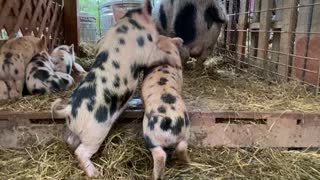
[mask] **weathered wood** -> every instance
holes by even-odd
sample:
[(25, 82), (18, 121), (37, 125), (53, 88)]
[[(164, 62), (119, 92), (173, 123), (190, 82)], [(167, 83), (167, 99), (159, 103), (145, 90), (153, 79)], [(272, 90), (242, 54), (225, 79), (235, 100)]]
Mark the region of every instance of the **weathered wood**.
[(268, 69), (268, 62), (267, 57), (269, 41), (269, 33), (271, 26), (271, 19), (272, 11), (269, 9), (272, 9), (273, 5), (273, 4), (272, 0), (262, 0), (261, 3), (260, 24), (259, 35), (258, 50), (257, 61), (256, 59), (257, 66), (262, 67), (260, 68)]
[(65, 29), (65, 40), (68, 45), (74, 44), (75, 52), (78, 53), (79, 51), (80, 33), (79, 35), (80, 30), (78, 12), (77, 14), (78, 6), (78, 0), (69, 0), (64, 2), (64, 24), (63, 22)]
[[(229, 20), (227, 25), (226, 42), (228, 51), (229, 50), (231, 50), (232, 36), (232, 32), (229, 30), (232, 30), (232, 24), (234, 19), (234, 15), (230, 15), (229, 18)], [(228, 14), (232, 14), (234, 13), (233, 10), (233, 3), (234, 3), (233, 1), (229, 1)]]
[(245, 49), (246, 44), (246, 40), (247, 34), (244, 30), (246, 30), (248, 26), (248, 8), (247, 10), (249, 0), (240, 0), (240, 13), (238, 25), (238, 30), (241, 30), (238, 32), (237, 49), (237, 57), (238, 55), (237, 62), (237, 67), (240, 68), (241, 62), (242, 61), (243, 61), (245, 56), (244, 56), (246, 48)]
[[(280, 48), (280, 52), (282, 53), (279, 58), (279, 63), (284, 65), (279, 65), (278, 68), (278, 74), (280, 74), (280, 79), (284, 81), (287, 81), (288, 77), (289, 60), (293, 58), (288, 54), (293, 54), (294, 38), (294, 32), (296, 27), (297, 15), (297, 8), (291, 8), (289, 9), (284, 9), (282, 15), (282, 33), (280, 43), (281, 44)], [(284, 6), (293, 7), (297, 7), (298, 3), (296, 0), (283, 0), (283, 4)]]
[[(11, 38), (17, 37), (17, 33), (21, 31), (22, 35), (34, 35), (40, 37), (43, 35), (47, 37), (49, 46), (52, 47), (51, 43), (52, 43), (53, 34), (58, 29), (62, 30), (61, 25), (59, 27), (57, 22), (59, 15), (63, 15), (62, 5), (58, 4), (52, 0), (15, 0), (9, 1), (1, 1), (0, 6), (0, 29), (5, 29), (10, 39)], [(58, 32), (56, 38), (59, 39), (63, 39), (63, 33)]]
[[(196, 112), (189, 112), (191, 123), (191, 143), (197, 145), (212, 146), (245, 147), (259, 146), (264, 147), (294, 147), (298, 148), (315, 147), (320, 147), (320, 114), (314, 113), (296, 113), (290, 112), (284, 113), (278, 112), (274, 113), (242, 112), (227, 112), (212, 112), (208, 113)], [(64, 120), (55, 119), (53, 122), (50, 112), (29, 113), (0, 112), (0, 146), (7, 148), (23, 148), (32, 145), (38, 141), (51, 140), (55, 137), (61, 137)], [(121, 118), (129, 119), (141, 119), (143, 115), (143, 111), (126, 111)], [(124, 123), (120, 126), (131, 126), (131, 123), (120, 120), (118, 124)], [(136, 128), (137, 132), (141, 131), (141, 124), (138, 124)]]
[[(272, 48), (271, 59), (272, 62), (270, 66), (270, 77), (274, 79), (275, 80), (279, 80), (278, 77), (277, 72), (278, 74), (278, 67), (282, 65), (277, 64), (279, 63), (279, 56), (280, 56), (278, 52), (280, 52), (280, 45), (281, 47), (280, 41), (281, 37), (281, 33), (274, 33), (273, 36), (272, 44)], [(278, 29), (277, 31), (279, 31)]]

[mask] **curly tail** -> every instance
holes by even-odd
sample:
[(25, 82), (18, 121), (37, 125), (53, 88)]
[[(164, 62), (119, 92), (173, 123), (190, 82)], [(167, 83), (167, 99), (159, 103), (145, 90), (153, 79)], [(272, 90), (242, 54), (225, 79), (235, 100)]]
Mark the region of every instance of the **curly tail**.
[(59, 116), (64, 118), (68, 117), (69, 114), (70, 116), (70, 106), (66, 105), (63, 105), (63, 108), (59, 110), (57, 110), (57, 108), (60, 104), (61, 106), (62, 99), (60, 98), (56, 100), (51, 104), (51, 113)]

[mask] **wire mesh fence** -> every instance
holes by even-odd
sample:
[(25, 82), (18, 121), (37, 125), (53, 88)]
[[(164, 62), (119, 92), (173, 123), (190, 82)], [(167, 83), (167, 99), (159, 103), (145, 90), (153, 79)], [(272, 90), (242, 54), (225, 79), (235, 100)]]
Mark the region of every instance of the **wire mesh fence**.
[(320, 0), (224, 0), (229, 19), (228, 23), (224, 28), (224, 32), (218, 44), (217, 49), (224, 54), (225, 57), (233, 62), (234, 67), (239, 70), (264, 79), (270, 81), (285, 81), (296, 80), (308, 86), (319, 95), (320, 71)]

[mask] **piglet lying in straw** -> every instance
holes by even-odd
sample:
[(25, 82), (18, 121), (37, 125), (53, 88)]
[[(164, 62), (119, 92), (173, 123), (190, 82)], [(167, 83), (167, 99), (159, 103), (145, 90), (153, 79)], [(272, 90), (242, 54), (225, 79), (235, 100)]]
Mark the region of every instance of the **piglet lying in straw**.
[(82, 66), (75, 62), (75, 58), (74, 45), (69, 46), (65, 45), (61, 45), (54, 49), (51, 54), (53, 65), (54, 63), (54, 70), (60, 72), (66, 73), (73, 76), (74, 77), (76, 82), (80, 82), (87, 73)]
[(34, 55), (44, 50), (47, 50), (46, 43), (46, 37), (38, 38), (31, 36), (24, 36), (22, 37), (16, 38), (9, 40), (1, 47), (0, 54), (0, 80), (5, 81), (7, 85), (10, 90), (8, 96), (10, 98), (18, 98), (22, 96), (22, 91), (24, 86), (25, 78), (25, 70), (27, 65)]
[(66, 90), (70, 88), (74, 82), (73, 78), (68, 74), (67, 73), (59, 72), (54, 71), (54, 66), (50, 57), (47, 52), (44, 51), (34, 56), (28, 65), (26, 71), (26, 86), (28, 90), (31, 94), (46, 94), (46, 93), (62, 91)]
[[(168, 65), (162, 65), (150, 68), (145, 73), (145, 78), (142, 87), (142, 95), (145, 108), (145, 113), (143, 121), (143, 132), (147, 148), (149, 148), (152, 153), (154, 162), (153, 177), (155, 180), (159, 179), (163, 179), (164, 174), (165, 164), (169, 150), (175, 150), (180, 160), (188, 162), (189, 158), (187, 152), (190, 124), (185, 104), (181, 96), (182, 86), (182, 70)], [(169, 57), (168, 58), (176, 61), (181, 62), (180, 56), (178, 52), (178, 47), (183, 45), (183, 40), (179, 38), (160, 37), (159, 48), (168, 53)]]
[(138, 77), (143, 68), (153, 66), (157, 64), (168, 63), (177, 68), (181, 68), (180, 63), (172, 58), (168, 58), (168, 54), (156, 47), (159, 40), (155, 25), (151, 17), (151, 5), (149, 0), (145, 0), (143, 8), (129, 11), (126, 14), (120, 9), (115, 8), (117, 16), (118, 23), (110, 29), (99, 43), (98, 51), (92, 68), (86, 77), (79, 86), (73, 93), (69, 100), (69, 103), (62, 109), (58, 110), (57, 107), (61, 100), (59, 99), (52, 104), (52, 111), (56, 114), (66, 118), (68, 129), (65, 135), (65, 140), (69, 146), (74, 152), (80, 162), (81, 167), (89, 177), (97, 176), (97, 171), (90, 159), (97, 151), (109, 132), (112, 126), (126, 107), (128, 102), (131, 98), (138, 84)]

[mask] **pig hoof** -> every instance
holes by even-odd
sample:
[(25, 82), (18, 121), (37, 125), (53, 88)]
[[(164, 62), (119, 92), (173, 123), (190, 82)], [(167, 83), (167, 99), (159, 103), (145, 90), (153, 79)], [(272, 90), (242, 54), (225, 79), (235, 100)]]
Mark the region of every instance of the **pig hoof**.
[(96, 169), (93, 165), (90, 165), (84, 168), (86, 168), (85, 172), (86, 170), (86, 175), (91, 178), (95, 178), (98, 177), (98, 173)]

